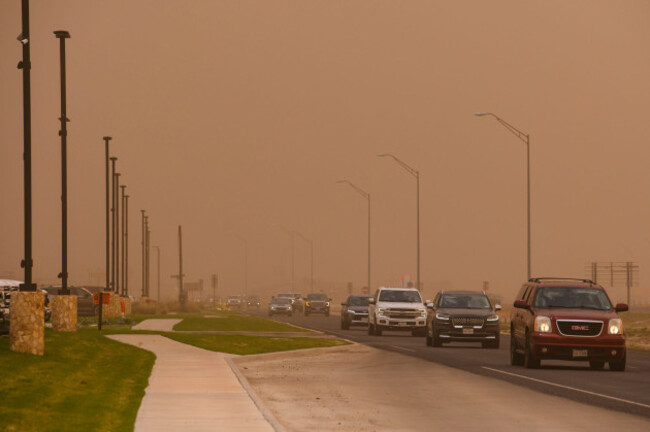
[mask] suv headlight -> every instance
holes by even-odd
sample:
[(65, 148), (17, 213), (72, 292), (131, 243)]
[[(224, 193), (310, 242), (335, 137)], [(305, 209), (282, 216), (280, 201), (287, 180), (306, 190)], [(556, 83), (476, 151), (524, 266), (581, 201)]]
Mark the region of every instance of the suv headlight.
[(426, 317), (427, 314), (426, 309), (421, 309), (423, 310), (419, 310), (420, 316), (422, 317)]
[(618, 318), (614, 318), (609, 320), (608, 329), (608, 334), (612, 334), (615, 335), (619, 334), (623, 334), (623, 327), (622, 320)]
[(489, 316), (488, 315), (487, 320), (489, 322), (494, 322), (499, 320), (499, 316), (497, 314), (493, 314)]
[(439, 313), (437, 312), (435, 316), (437, 320), (448, 321), (449, 321), (450, 317), (448, 314)]
[(329, 302), (328, 302), (326, 302), (326, 306), (328, 306), (329, 308), (330, 304)]
[(545, 316), (538, 316), (535, 318), (534, 325), (534, 331), (544, 333), (548, 333), (552, 331), (551, 321), (549, 317)]
[(310, 301), (306, 301), (305, 304), (307, 307), (310, 307)]

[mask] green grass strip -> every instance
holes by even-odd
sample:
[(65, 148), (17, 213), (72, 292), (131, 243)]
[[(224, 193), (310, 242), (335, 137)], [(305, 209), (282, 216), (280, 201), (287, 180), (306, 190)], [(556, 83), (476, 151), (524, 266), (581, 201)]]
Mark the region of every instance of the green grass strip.
[(301, 338), (288, 338), (253, 336), (227, 335), (194, 334), (162, 333), (164, 336), (179, 342), (195, 346), (207, 350), (242, 355), (247, 355), (312, 348), (329, 347), (339, 346), (348, 344), (348, 342), (335, 339)]
[(182, 315), (183, 321), (174, 326), (174, 330), (179, 331), (248, 331), (271, 332), (309, 332), (309, 330), (299, 328), (291, 325), (262, 318), (231, 312), (225, 312), (206, 316), (202, 315)]
[(95, 329), (81, 329), (74, 333), (55, 332), (46, 328), (45, 337), (45, 356), (37, 356), (9, 351), (9, 337), (0, 338), (0, 362), (2, 373), (0, 380), (0, 393), (3, 397), (0, 406), (0, 431), (133, 431), (136, 417), (155, 359), (152, 353), (105, 338)]

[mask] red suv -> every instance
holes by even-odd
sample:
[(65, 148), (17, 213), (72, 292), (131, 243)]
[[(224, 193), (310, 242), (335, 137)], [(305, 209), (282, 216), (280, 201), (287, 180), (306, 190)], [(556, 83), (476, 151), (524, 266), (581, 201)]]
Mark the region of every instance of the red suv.
[(551, 359), (579, 361), (588, 361), (592, 369), (601, 369), (607, 361), (611, 371), (624, 371), (626, 362), (626, 347), (622, 321), (616, 312), (628, 311), (628, 305), (620, 303), (613, 307), (603, 287), (589, 280), (562, 278), (533, 278), (523, 285), (516, 298), (511, 316), (511, 332), (510, 361), (512, 365), (523, 365), (528, 368), (539, 368), (541, 359)]

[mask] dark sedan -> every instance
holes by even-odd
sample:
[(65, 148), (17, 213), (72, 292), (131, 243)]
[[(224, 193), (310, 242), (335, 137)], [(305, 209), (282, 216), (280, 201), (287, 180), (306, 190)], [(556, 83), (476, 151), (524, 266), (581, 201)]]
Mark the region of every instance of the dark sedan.
[(347, 330), (352, 325), (357, 325), (368, 326), (368, 308), (369, 300), (373, 296), (365, 295), (350, 295), (344, 303), (340, 303), (342, 307), (341, 312), (341, 329)]
[(483, 347), (499, 348), (499, 317), (496, 312), (501, 309), (500, 305), (492, 305), (488, 297), (484, 292), (466, 291), (443, 291), (437, 294), (433, 302), (427, 304), (428, 309), (426, 342), (428, 346), (440, 347), (444, 342), (480, 342)]
[[(77, 312), (78, 316), (94, 316), (98, 315), (99, 309), (99, 305), (94, 305), (92, 293), (84, 287), (76, 286), (71, 286), (69, 289), (71, 295), (77, 295)], [(48, 286), (43, 288), (49, 297), (53, 295), (59, 295), (60, 286)]]

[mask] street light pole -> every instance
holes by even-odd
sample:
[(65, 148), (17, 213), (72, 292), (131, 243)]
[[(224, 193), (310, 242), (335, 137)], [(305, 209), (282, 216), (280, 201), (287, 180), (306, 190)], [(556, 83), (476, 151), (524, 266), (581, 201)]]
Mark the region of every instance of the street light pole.
[(141, 210), (142, 234), (142, 238), (141, 243), (142, 251), (141, 255), (142, 259), (142, 282), (141, 297), (145, 297), (145, 210)]
[(111, 210), (110, 208), (111, 216), (111, 249), (110, 284), (110, 291), (115, 291), (115, 223), (115, 175), (116, 163), (117, 157), (109, 157), (112, 163), (111, 170)]
[(128, 203), (129, 195), (125, 195), (125, 200), (124, 204), (125, 212), (124, 222), (125, 228), (125, 235), (124, 239), (125, 249), (125, 260), (123, 265), (125, 276), (123, 284), (123, 292), (125, 293), (125, 297), (129, 295), (128, 286), (128, 254), (129, 250), (128, 245)]
[(122, 221), (121, 226), (121, 294), (124, 298), (125, 294), (125, 279), (126, 275), (125, 270), (125, 240), (126, 236), (125, 215), (125, 191), (126, 185), (120, 185), (121, 191), (121, 217)]
[(24, 152), (23, 156), (24, 162), (24, 252), (25, 256), (20, 265), (24, 268), (24, 283), (19, 286), (20, 291), (36, 291), (36, 287), (32, 280), (32, 270), (33, 266), (32, 251), (32, 205), (31, 182), (31, 78), (30, 39), (29, 16), (29, 0), (22, 0), (22, 31), (17, 39), (22, 45), (22, 61), (19, 62), (18, 68), (22, 69), (23, 83), (23, 119), (24, 141)]
[(236, 235), (244, 244), (244, 294), (246, 301), (245, 299), (246, 302), (248, 297), (247, 290), (247, 280), (248, 270), (247, 266), (248, 258), (248, 243), (247, 239), (240, 235), (236, 234)]
[(69, 120), (67, 117), (66, 92), (66, 74), (65, 51), (65, 39), (70, 38), (70, 34), (66, 31), (61, 30), (53, 32), (60, 42), (60, 64), (61, 96), (61, 117), (60, 115), (61, 128), (59, 132), (61, 139), (61, 155), (62, 193), (61, 197), (62, 211), (62, 270), (59, 276), (61, 279), (61, 288), (58, 292), (62, 295), (69, 295), (68, 282), (67, 255), (67, 123)]
[(291, 236), (291, 250), (292, 248), (291, 255), (291, 284), (292, 292), (296, 291), (295, 290), (295, 234), (294, 232), (287, 229), (282, 226), (279, 226), (281, 229)]
[(367, 226), (368, 232), (367, 238), (368, 242), (367, 269), (367, 283), (368, 293), (372, 292), (371, 291), (371, 199), (370, 194), (347, 180), (340, 180), (336, 183), (345, 183), (352, 187), (356, 191), (367, 200), (368, 204), (367, 216), (368, 220)]
[(393, 158), (393, 159), (416, 179), (416, 191), (417, 201), (416, 205), (417, 243), (417, 279), (416, 281), (418, 290), (421, 290), (421, 286), (420, 259), (420, 175), (419, 171), (413, 168), (392, 154), (382, 153), (377, 155), (380, 157), (389, 157)]
[(494, 118), (503, 126), (518, 138), (526, 144), (527, 188), (527, 279), (530, 280), (531, 276), (531, 205), (530, 182), (530, 135), (526, 134), (505, 121), (493, 113), (489, 112), (476, 112), (474, 116), (491, 116)]
[(313, 245), (313, 240), (309, 239), (300, 233), (299, 232), (295, 232), (297, 235), (310, 244), (310, 259), (311, 263), (310, 268), (310, 288), (311, 292), (314, 292), (314, 271), (313, 273), (314, 267)]
[(160, 302), (160, 247), (155, 245), (151, 246), (156, 249), (157, 253), (157, 300), (159, 304)]
[(109, 197), (110, 193), (109, 176), (109, 141), (113, 138), (109, 136), (104, 136), (103, 138), (105, 142), (105, 164), (106, 186), (106, 258), (106, 265), (105, 270), (106, 282), (105, 291), (110, 291), (110, 272), (109, 274), (110, 266), (110, 225), (109, 221), (110, 205)]
[(115, 191), (115, 229), (114, 233), (115, 239), (115, 252), (114, 250), (115, 258), (115, 294), (119, 296), (120, 292), (120, 232), (119, 195), (120, 185), (119, 181), (120, 173), (115, 173), (115, 186), (114, 184)]
[(150, 233), (148, 220), (149, 216), (147, 214), (144, 218), (145, 220), (144, 243), (144, 279), (145, 283), (144, 288), (144, 296), (149, 298), (149, 280), (150, 276), (149, 272), (150, 268), (149, 266), (150, 262), (149, 260), (150, 248), (149, 250)]

